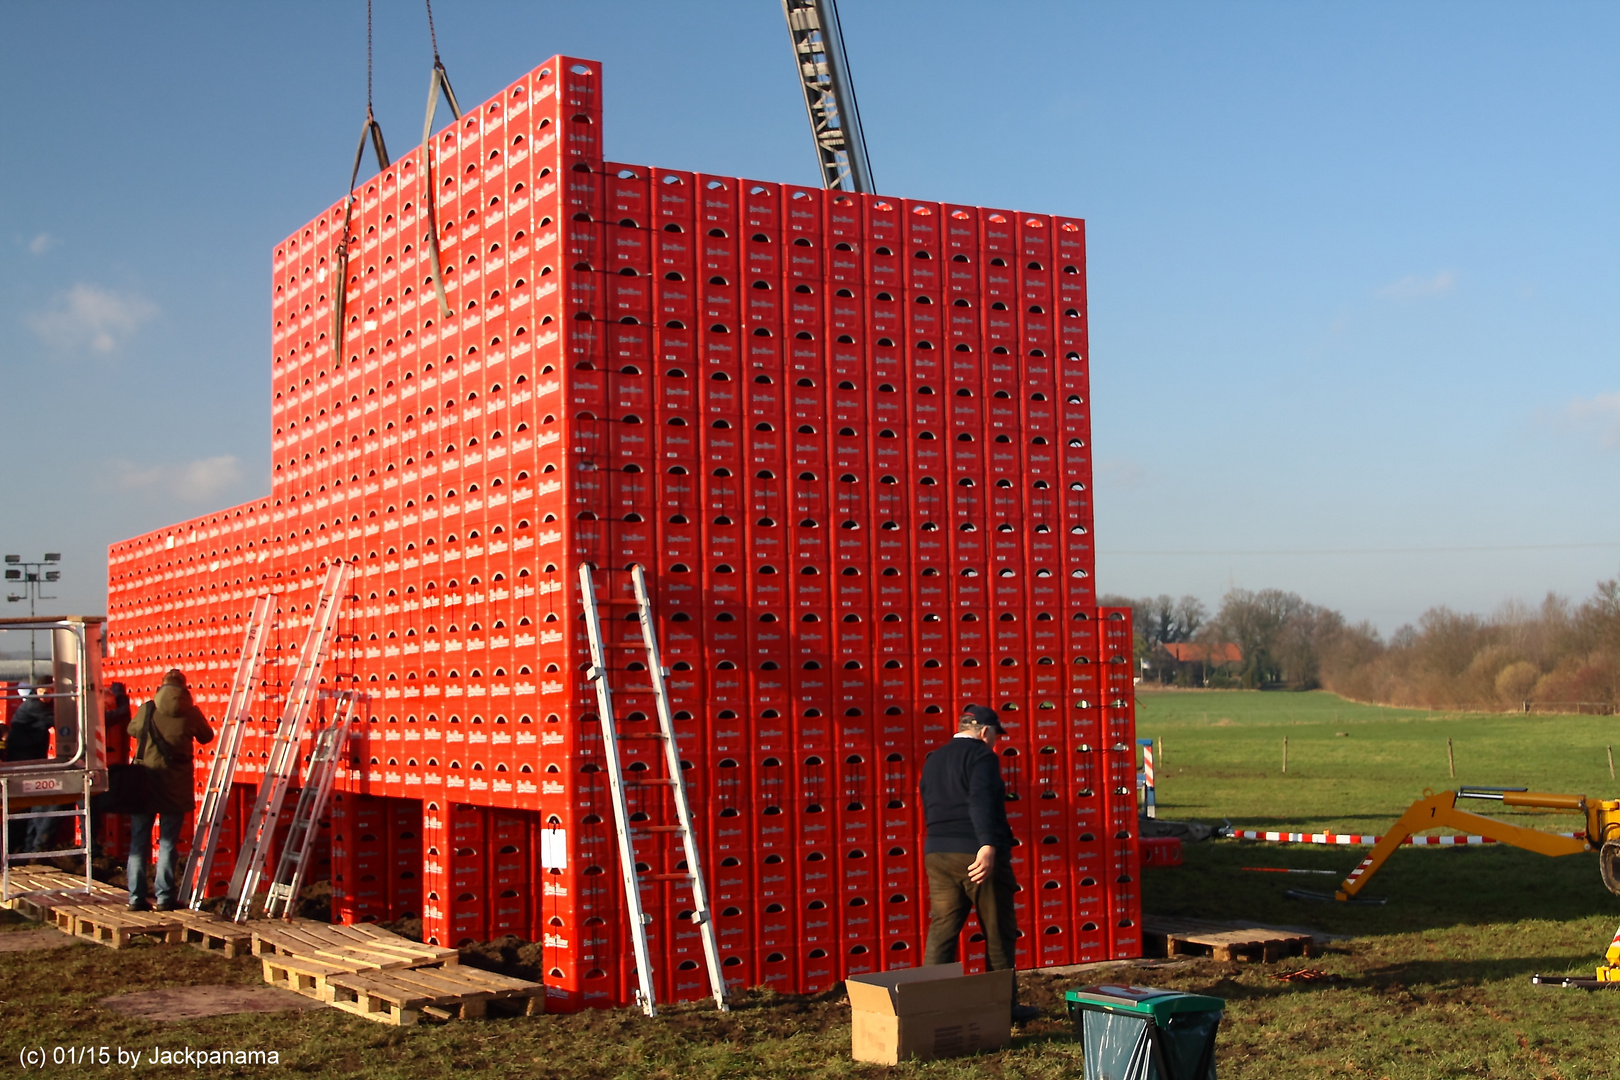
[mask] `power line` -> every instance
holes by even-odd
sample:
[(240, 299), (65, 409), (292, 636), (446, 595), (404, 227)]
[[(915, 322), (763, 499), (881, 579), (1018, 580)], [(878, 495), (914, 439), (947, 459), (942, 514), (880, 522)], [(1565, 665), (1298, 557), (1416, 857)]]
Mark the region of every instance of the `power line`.
[(1620, 540), (1604, 542), (1554, 544), (1370, 548), (1292, 549), (1128, 550), (1098, 550), (1098, 555), (1129, 556), (1237, 556), (1379, 555), (1388, 554), (1433, 554), (1568, 550), (1620, 548)]

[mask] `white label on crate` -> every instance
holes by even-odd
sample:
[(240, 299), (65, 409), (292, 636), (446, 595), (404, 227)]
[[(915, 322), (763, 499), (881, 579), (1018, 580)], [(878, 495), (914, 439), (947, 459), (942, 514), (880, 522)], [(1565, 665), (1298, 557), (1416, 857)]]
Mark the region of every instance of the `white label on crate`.
[(543, 867), (554, 870), (567, 870), (567, 841), (565, 829), (546, 829), (541, 831), (540, 862)]

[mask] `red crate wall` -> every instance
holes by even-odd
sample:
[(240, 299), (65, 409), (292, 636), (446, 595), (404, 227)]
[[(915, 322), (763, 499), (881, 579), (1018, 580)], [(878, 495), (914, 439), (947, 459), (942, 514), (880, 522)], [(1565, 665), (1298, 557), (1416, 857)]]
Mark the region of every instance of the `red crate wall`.
[[(1138, 951), (1134, 801), (1117, 794), (1133, 761), (1128, 613), (1095, 608), (1083, 221), (836, 192), (604, 162), (598, 65), (558, 56), (434, 136), (432, 163), (448, 319), (430, 282), (421, 148), (355, 189), (341, 351), (330, 346), (341, 201), (275, 249), (271, 497), (114, 546), (109, 564), (115, 667), (152, 686), (171, 662), (202, 669), (214, 711), (224, 702), (251, 597), (265, 586), (279, 592), (277, 636), (243, 765), (263, 760), (325, 563), (343, 558), (357, 569), (328, 681), (357, 682), (373, 695), (360, 754), (338, 785), (355, 806), (420, 806), (421, 869), (413, 900), (397, 900), (398, 882), (343, 902), (346, 918), (419, 906), (426, 935), (451, 944), (514, 931), (544, 942), (554, 1007), (624, 1002), (632, 985), (579, 598), (578, 566), (646, 566), (728, 981), (818, 991), (848, 973), (916, 964), (927, 917), (915, 788), (921, 762), (969, 700), (1001, 708), (1013, 732), (1001, 747), (1018, 847), (1022, 964), (1075, 963)], [(653, 934), (662, 996), (701, 996), (707, 983), (694, 926), (677, 917)], [(334, 842), (334, 875), (399, 861)], [(623, 692), (615, 700), (627, 731), (647, 728), (651, 698)], [(652, 911), (680, 914), (691, 902), (662, 883), (643, 897)], [(607, 573), (599, 591), (627, 596), (627, 576)], [(609, 640), (634, 641), (634, 626), (606, 619)], [(679, 851), (648, 849), (659, 870), (672, 869)]]

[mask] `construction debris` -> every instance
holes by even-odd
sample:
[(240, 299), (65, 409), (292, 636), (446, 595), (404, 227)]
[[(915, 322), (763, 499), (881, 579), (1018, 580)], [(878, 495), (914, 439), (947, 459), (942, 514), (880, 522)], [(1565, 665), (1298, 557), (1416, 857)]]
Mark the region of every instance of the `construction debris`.
[(1341, 981), (1341, 977), (1337, 974), (1313, 968), (1303, 968), (1297, 970), (1273, 974), (1271, 978), (1275, 981), (1293, 983), (1335, 983)]

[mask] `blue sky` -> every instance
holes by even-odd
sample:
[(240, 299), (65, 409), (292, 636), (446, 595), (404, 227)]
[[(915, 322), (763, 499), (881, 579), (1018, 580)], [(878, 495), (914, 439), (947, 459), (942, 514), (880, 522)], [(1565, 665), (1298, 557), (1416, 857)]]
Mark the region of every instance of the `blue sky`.
[[(1620, 248), (1620, 8), (1611, 4), (909, 3), (844, 0), (843, 19), (878, 186), (885, 193), (1085, 216), (1089, 224), (1099, 586), (1106, 592), (1196, 594), (1213, 607), (1229, 586), (1286, 588), (1388, 631), (1437, 604), (1483, 612), (1554, 590), (1581, 598), (1620, 569), (1620, 372), (1616, 253)], [(274, 4), (25, 3), (0, 1), (5, 134), (0, 143), (0, 548), (26, 555), (65, 553), (60, 609), (102, 610), (107, 542), (267, 492), (270, 246), (340, 196), (365, 109), (364, 3)], [(607, 153), (618, 160), (814, 184), (814, 159), (777, 0), (719, 3), (438, 3), (439, 48), (463, 102), (477, 102), (559, 50), (604, 62)], [(431, 54), (421, 6), (382, 0), (377, 8), (376, 111), (396, 154), (419, 138)]]

